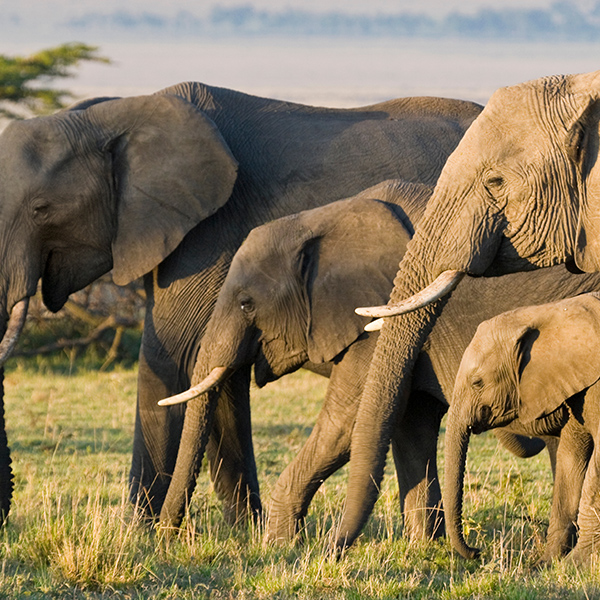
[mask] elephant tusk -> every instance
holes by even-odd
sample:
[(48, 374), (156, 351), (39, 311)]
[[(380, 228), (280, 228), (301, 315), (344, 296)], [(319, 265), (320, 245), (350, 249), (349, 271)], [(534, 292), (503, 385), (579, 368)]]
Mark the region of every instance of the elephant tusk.
[(464, 271), (452, 270), (448, 270), (439, 275), (435, 281), (419, 292), (407, 299), (397, 303), (374, 307), (363, 307), (355, 309), (356, 313), (362, 316), (377, 317), (387, 317), (396, 316), (422, 308), (441, 298), (450, 292), (455, 288), (465, 275)]
[(368, 332), (378, 331), (382, 328), (384, 320), (385, 319), (381, 318), (373, 321), (364, 326), (364, 330)]
[(29, 297), (25, 297), (13, 306), (5, 334), (0, 344), (0, 367), (6, 361), (12, 352), (17, 342), (25, 323), (29, 302)]
[(191, 400), (208, 391), (217, 385), (227, 377), (231, 370), (227, 367), (215, 367), (205, 379), (198, 384), (179, 394), (163, 399), (158, 402), (158, 405), (163, 406), (168, 406), (186, 402)]

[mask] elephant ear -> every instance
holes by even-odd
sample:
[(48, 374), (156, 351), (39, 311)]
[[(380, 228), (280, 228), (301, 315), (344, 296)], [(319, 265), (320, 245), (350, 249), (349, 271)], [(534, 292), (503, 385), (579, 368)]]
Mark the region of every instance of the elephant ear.
[(150, 271), (172, 252), (191, 229), (223, 206), (230, 196), (236, 179), (237, 163), (214, 123), (189, 102), (176, 96), (152, 95), (103, 101), (89, 106), (84, 112), (93, 127), (102, 129), (101, 147), (111, 153), (116, 203), (117, 227), (113, 242), (113, 278), (116, 283), (123, 285)]
[(529, 309), (535, 317), (520, 338), (520, 373), (518, 386), (520, 399), (519, 418), (525, 424), (551, 413), (573, 395), (589, 387), (600, 379), (600, 354), (598, 350), (598, 341), (600, 334), (600, 299), (594, 294), (585, 294), (581, 296)]
[[(364, 333), (364, 327), (370, 319), (357, 315), (354, 310), (358, 306), (370, 305), (387, 302), (393, 286), (393, 280), (410, 236), (391, 206), (376, 200), (354, 198), (306, 212), (306, 223), (312, 231), (311, 238), (303, 247), (303, 273), (309, 304), (309, 316), (307, 332), (307, 348), (310, 361), (317, 363), (330, 361)], [(319, 216), (318, 222), (314, 222), (314, 214)]]
[(576, 266), (583, 272), (600, 272), (600, 156), (599, 152), (600, 100), (600, 71), (594, 73), (573, 76), (573, 90), (579, 102), (579, 115), (567, 133), (567, 151), (581, 174), (580, 187), (580, 200), (574, 257)]

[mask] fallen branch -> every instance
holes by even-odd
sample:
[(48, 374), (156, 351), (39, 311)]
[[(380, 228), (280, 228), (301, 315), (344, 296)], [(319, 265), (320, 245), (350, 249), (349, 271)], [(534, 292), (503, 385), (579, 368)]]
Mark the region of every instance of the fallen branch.
[(51, 344), (27, 350), (20, 350), (13, 353), (13, 356), (17, 356), (28, 357), (43, 354), (47, 354), (61, 350), (79, 347), (86, 347), (99, 340), (106, 330), (115, 329), (115, 337), (112, 345), (105, 362), (104, 369), (107, 365), (107, 361), (112, 362), (116, 354), (124, 329), (138, 327), (139, 323), (137, 320), (118, 317), (112, 315), (105, 319), (86, 337), (73, 339), (60, 339)]

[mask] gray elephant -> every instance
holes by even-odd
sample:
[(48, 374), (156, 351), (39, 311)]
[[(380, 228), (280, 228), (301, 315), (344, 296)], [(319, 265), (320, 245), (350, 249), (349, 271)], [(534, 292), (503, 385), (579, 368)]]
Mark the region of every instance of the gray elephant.
[[(272, 539), (287, 539), (297, 531), (321, 482), (349, 460), (351, 432), (376, 338), (376, 332), (362, 332), (368, 320), (355, 314), (352, 308), (357, 301), (389, 296), (400, 250), (401, 256), (427, 204), (432, 188), (394, 180), (372, 187), (355, 197), (274, 221), (253, 230), (235, 255), (206, 332), (193, 377), (199, 383), (190, 390), (160, 403), (166, 406), (202, 395), (204, 420), (198, 424), (198, 430), (182, 436), (181, 448), (189, 446), (196, 463), (183, 466), (179, 461), (160, 518), (166, 526), (178, 525), (192, 491), (210, 426), (211, 404), (217, 400), (212, 390), (241, 367), (254, 364), (256, 381), (259, 386), (308, 364), (314, 370), (331, 373), (325, 402), (308, 441), (282, 474), (274, 489), (266, 535)], [(440, 421), (448, 404), (460, 359), (480, 321), (523, 302), (542, 302), (600, 288), (600, 275), (574, 276), (561, 266), (532, 274), (517, 274), (494, 279), (466, 279), (456, 291), (422, 351), (413, 373), (408, 409), (392, 431), (392, 446), (397, 472), (406, 533), (412, 539), (443, 534), (439, 510), (440, 493), (437, 475), (436, 452)], [(522, 457), (541, 450), (543, 443), (500, 430), (496, 432), (503, 444)]]
[(600, 413), (600, 357), (597, 346), (600, 335), (600, 295), (591, 293), (553, 303), (522, 308), (502, 314), (481, 324), (462, 358), (456, 381), (453, 400), (448, 416), (445, 449), (446, 474), (444, 496), (448, 533), (455, 548), (465, 557), (474, 557), (478, 551), (466, 545), (462, 530), (462, 490), (469, 435), (514, 423), (529, 435), (560, 435), (557, 457), (555, 486), (547, 547), (542, 560), (546, 562), (565, 553), (573, 545), (575, 521), (579, 530), (579, 539), (571, 555), (577, 563), (586, 562), (600, 541), (600, 460), (598, 452)]
[(388, 306), (361, 310), (361, 314), (386, 318), (377, 343), (353, 430), (347, 499), (336, 544), (339, 549), (353, 542), (368, 517), (376, 499), (393, 426), (406, 409), (410, 377), (419, 352), (444, 309), (448, 293), (465, 273), (474, 276), (491, 276), (567, 263), (574, 269), (594, 272), (600, 264), (600, 162), (599, 158), (600, 72), (590, 74), (548, 77), (496, 91), (446, 163), (432, 197), (401, 262)]
[[(183, 83), (153, 95), (119, 99), (95, 98), (52, 116), (11, 123), (0, 136), (0, 325), (1, 365), (19, 334), (28, 301), (41, 278), (44, 301), (50, 310), (59, 310), (69, 295), (112, 268), (115, 281), (122, 284), (143, 275), (148, 300), (139, 367), (138, 398), (131, 475), (131, 496), (152, 514), (159, 513), (176, 459), (185, 413), (183, 407), (159, 408), (157, 400), (188, 388), (201, 338), (232, 256), (251, 228), (275, 218), (346, 197), (389, 177), (434, 183), (445, 161), (481, 108), (474, 103), (432, 98), (407, 98), (356, 109), (324, 109), (261, 98), (197, 83)], [(251, 438), (247, 369), (240, 369), (222, 389), (207, 450), (217, 492), (231, 521), (244, 514), (248, 505), (255, 513), (261, 510)], [(0, 507), (5, 515), (10, 501), (9, 450), (3, 435), (0, 439)]]

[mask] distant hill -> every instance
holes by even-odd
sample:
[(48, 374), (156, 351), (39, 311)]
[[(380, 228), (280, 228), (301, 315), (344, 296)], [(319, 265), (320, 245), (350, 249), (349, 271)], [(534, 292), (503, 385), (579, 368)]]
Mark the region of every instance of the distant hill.
[[(164, 38), (191, 39), (203, 36), (245, 35), (250, 36), (288, 35), (299, 36), (335, 36), (449, 38), (533, 41), (600, 41), (600, 0), (591, 6), (563, 1), (546, 6), (524, 7), (495, 3), (494, 7), (481, 6), (468, 10), (454, 10), (441, 14), (417, 9), (392, 11), (368, 10), (361, 14), (355, 11), (284, 8), (263, 8), (250, 4), (235, 6), (217, 6), (197, 12), (193, 9), (165, 12), (159, 9), (137, 10), (116, 9), (110, 10), (90, 10), (83, 6), (78, 13), (67, 16), (57, 13), (54, 21), (39, 26), (51, 27), (72, 38), (88, 34), (104, 37), (120, 37), (126, 34), (128, 38), (151, 34)], [(36, 14), (20, 14), (18, 6), (0, 16), (0, 31), (18, 32), (21, 28), (32, 28)]]

